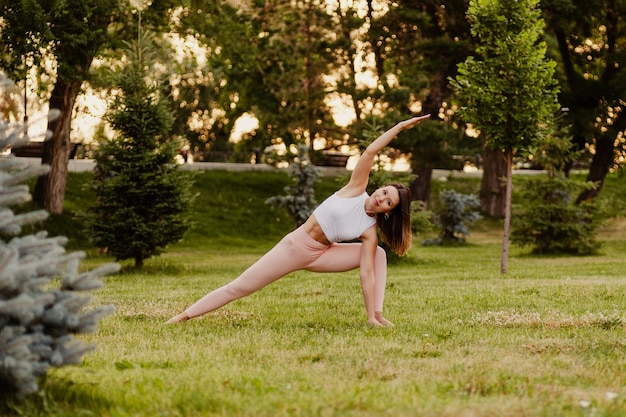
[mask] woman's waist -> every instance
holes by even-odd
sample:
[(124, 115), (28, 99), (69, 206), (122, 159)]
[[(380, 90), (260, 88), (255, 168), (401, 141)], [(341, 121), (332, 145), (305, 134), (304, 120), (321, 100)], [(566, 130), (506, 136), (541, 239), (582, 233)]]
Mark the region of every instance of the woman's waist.
[(316, 241), (325, 245), (330, 245), (331, 243), (326, 236), (324, 232), (314, 216), (312, 215), (302, 226), (304, 230), (310, 237)]

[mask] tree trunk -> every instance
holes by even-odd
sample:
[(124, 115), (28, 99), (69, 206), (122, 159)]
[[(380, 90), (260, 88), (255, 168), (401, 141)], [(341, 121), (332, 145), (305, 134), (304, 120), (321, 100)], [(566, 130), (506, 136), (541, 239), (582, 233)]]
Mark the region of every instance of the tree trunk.
[(60, 116), (56, 119), (48, 122), (48, 130), (52, 133), (52, 137), (44, 142), (42, 159), (42, 163), (50, 166), (50, 172), (39, 177), (34, 190), (33, 197), (35, 203), (50, 213), (60, 214), (63, 210), (64, 197), (67, 180), (68, 165), (70, 152), (70, 133), (73, 108), (81, 85), (80, 81), (66, 82), (58, 79), (51, 94), (49, 108), (60, 110)]
[(493, 217), (500, 218), (504, 217), (505, 209), (505, 193), (506, 189), (503, 179), (507, 174), (507, 162), (502, 151), (483, 146), (483, 174), (481, 184), (480, 195), (481, 211)]
[(431, 163), (426, 163), (413, 167), (412, 172), (417, 177), (411, 182), (410, 187), (413, 201), (424, 201), (424, 209), (428, 209), (428, 203), (430, 195), (432, 175), (433, 167)]
[(505, 203), (505, 212), (503, 236), (503, 240), (501, 262), (501, 274), (507, 274), (508, 260), (509, 239), (510, 231), (511, 208), (512, 190), (512, 151), (508, 150), (506, 153), (506, 165), (507, 169), (506, 180)]
[(585, 201), (592, 201), (598, 196), (602, 188), (604, 180), (609, 171), (609, 169), (614, 160), (615, 137), (610, 137), (606, 134), (597, 138), (596, 145), (596, 152), (592, 160), (587, 178), (587, 181), (596, 183), (596, 187), (585, 190), (577, 197), (576, 203), (578, 204)]

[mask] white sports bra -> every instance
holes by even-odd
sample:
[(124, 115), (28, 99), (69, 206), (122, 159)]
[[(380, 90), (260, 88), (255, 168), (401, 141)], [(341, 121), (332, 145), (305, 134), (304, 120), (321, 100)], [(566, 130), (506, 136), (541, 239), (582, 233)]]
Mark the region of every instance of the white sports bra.
[(365, 201), (369, 195), (365, 192), (357, 197), (339, 197), (336, 192), (324, 201), (314, 210), (313, 214), (329, 242), (333, 243), (338, 242), (352, 240), (360, 237), (367, 229), (376, 224), (376, 218), (367, 215), (364, 208)]

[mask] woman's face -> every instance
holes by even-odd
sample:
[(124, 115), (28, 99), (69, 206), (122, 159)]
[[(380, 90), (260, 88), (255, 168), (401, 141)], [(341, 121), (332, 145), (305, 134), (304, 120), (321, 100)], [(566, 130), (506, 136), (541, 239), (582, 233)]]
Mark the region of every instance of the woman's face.
[(380, 188), (379, 188), (371, 194), (370, 198), (371, 200), (370, 211), (374, 213), (388, 213), (396, 207), (400, 202), (400, 198), (398, 190), (393, 186), (385, 186)]

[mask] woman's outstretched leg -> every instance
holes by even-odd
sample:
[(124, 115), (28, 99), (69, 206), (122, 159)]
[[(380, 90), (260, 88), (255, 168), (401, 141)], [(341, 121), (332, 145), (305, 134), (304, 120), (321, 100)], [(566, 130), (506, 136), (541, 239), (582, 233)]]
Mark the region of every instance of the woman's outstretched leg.
[(167, 323), (178, 323), (201, 315), (217, 309), (235, 300), (250, 294), (264, 287), (291, 272), (304, 268), (322, 252), (328, 247), (315, 241), (310, 242), (302, 237), (299, 230), (288, 235), (254, 264), (241, 274), (238, 278), (223, 286), (214, 290), (203, 297), (180, 314), (170, 319)]

